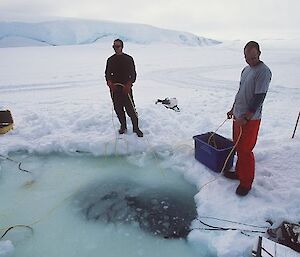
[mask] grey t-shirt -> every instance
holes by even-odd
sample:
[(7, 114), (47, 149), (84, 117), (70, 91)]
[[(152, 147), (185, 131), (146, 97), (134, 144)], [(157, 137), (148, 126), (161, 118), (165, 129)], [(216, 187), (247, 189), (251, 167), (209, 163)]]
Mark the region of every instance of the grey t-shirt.
[[(244, 68), (241, 74), (240, 86), (235, 98), (233, 113), (236, 118), (241, 118), (249, 109), (250, 104), (255, 94), (267, 93), (270, 81), (271, 81), (272, 74), (268, 66), (262, 62), (257, 65), (253, 67), (248, 66)], [(262, 109), (262, 104), (256, 111), (251, 120), (261, 119)]]

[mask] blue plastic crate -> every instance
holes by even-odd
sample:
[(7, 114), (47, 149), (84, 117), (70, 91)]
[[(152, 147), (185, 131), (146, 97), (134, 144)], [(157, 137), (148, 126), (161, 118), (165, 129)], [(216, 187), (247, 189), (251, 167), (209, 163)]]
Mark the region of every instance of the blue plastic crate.
[[(216, 172), (221, 172), (225, 161), (228, 156), (234, 145), (233, 141), (223, 137), (215, 133), (211, 138), (212, 132), (210, 132), (203, 134), (194, 136), (195, 148), (195, 158), (200, 162), (212, 170)], [(230, 169), (233, 165), (233, 159), (235, 152), (234, 150), (229, 158), (225, 169)]]

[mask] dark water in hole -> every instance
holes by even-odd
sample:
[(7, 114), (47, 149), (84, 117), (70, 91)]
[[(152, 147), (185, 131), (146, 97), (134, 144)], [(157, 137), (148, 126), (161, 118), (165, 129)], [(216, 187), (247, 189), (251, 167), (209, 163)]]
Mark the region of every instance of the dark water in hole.
[(193, 197), (197, 190), (191, 190), (184, 192), (175, 189), (167, 184), (160, 186), (140, 184), (129, 180), (125, 178), (119, 178), (117, 179), (100, 181), (96, 184), (88, 186), (83, 192), (80, 192), (76, 198), (76, 202), (85, 218), (89, 220), (107, 223), (118, 223), (125, 224), (138, 223), (139, 228), (154, 235), (160, 236), (164, 238), (186, 238), (190, 230), (190, 224), (195, 219), (197, 214)]

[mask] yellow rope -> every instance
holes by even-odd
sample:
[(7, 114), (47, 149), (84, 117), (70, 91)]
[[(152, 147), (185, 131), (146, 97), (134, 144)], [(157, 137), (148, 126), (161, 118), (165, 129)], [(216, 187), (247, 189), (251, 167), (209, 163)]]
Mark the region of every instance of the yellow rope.
[[(213, 179), (209, 181), (203, 185), (199, 188), (199, 192), (206, 186), (211, 183), (215, 181), (222, 175), (224, 171), (228, 161), (231, 156), (231, 155), (234, 151), (239, 142), (242, 135), (242, 126), (240, 126), (240, 130), (238, 138), (235, 144), (232, 148), (225, 161), (224, 162), (222, 169), (219, 175), (217, 176)], [(218, 127), (218, 128), (215, 132), (215, 134), (217, 130), (224, 124), (227, 119)]]
[[(210, 141), (219, 129), (219, 128), (223, 126), (223, 124), (229, 119), (225, 119), (218, 127), (215, 131), (211, 133), (211, 135), (208, 140), (208, 144), (210, 144)], [(215, 146), (215, 148), (217, 148), (216, 143), (214, 140)]]
[(19, 227), (27, 228), (31, 230), (32, 234), (33, 232), (33, 230), (30, 226), (17, 224), (18, 225), (11, 226), (4, 229), (0, 229), (0, 231), (5, 230), (4, 234), (0, 237), (0, 240), (12, 229)]
[[(128, 145), (129, 145), (127, 140), (124, 138), (122, 138), (118, 137), (117, 129), (116, 128), (113, 117), (114, 116), (113, 113), (113, 104), (111, 110), (112, 110), (111, 117), (112, 122), (115, 134), (114, 151), (114, 153), (117, 157), (117, 144), (119, 139), (121, 139), (125, 141), (126, 143), (126, 152), (128, 156), (129, 153), (129, 149)], [(105, 146), (105, 156), (109, 155), (107, 153), (107, 147), (106, 147), (108, 143), (106, 143)]]

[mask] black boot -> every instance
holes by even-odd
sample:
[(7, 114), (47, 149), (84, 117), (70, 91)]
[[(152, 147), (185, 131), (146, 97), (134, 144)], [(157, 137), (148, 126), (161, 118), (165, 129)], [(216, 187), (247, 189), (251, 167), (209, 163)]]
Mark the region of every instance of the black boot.
[(143, 133), (139, 128), (138, 124), (138, 120), (137, 116), (133, 116), (131, 117), (133, 128), (133, 132), (137, 134), (138, 137), (143, 137)]
[(244, 187), (240, 185), (239, 185), (236, 190), (236, 194), (240, 196), (246, 196), (249, 192), (251, 189), (251, 188), (249, 189)]
[(139, 128), (135, 128), (134, 130), (133, 128), (133, 132), (137, 134), (138, 137), (143, 137), (143, 133)]
[(123, 134), (126, 133), (127, 129), (126, 126), (122, 126), (122, 124), (119, 130), (119, 134)]
[(239, 179), (237, 173), (238, 172), (233, 171), (235, 172), (233, 172), (226, 170), (223, 172), (223, 174), (226, 178), (234, 180), (238, 180)]

